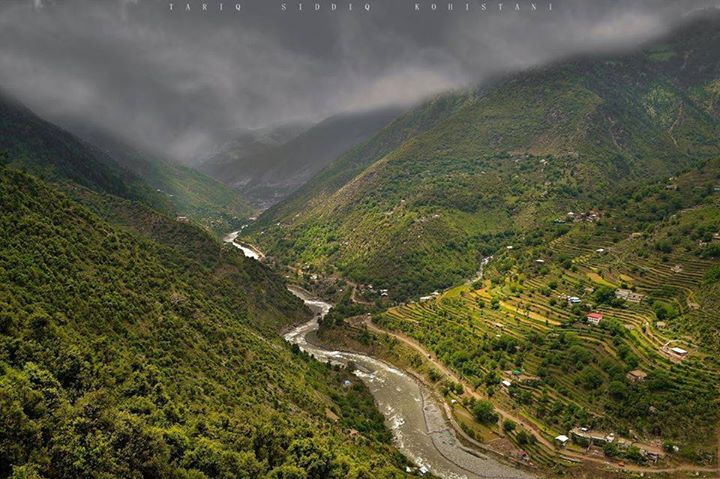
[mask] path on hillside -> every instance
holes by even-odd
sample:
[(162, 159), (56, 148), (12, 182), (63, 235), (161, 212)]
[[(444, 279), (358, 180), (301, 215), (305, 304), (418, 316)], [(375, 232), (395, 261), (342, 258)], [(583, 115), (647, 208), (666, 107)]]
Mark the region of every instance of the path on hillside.
[[(488, 400), (484, 396), (477, 392), (468, 382), (461, 378), (444, 364), (431, 352), (415, 340), (402, 333), (385, 329), (372, 323), (371, 318), (365, 317), (362, 322), (369, 330), (377, 334), (384, 334), (396, 339), (419, 353), (446, 376), (463, 386), (464, 390), (474, 398)], [(655, 468), (630, 464), (626, 464), (622, 468), (615, 463), (608, 460), (590, 456), (568, 450), (562, 450), (561, 456), (602, 464), (613, 468), (636, 472), (666, 473), (686, 471), (691, 472), (717, 472), (720, 478), (720, 469), (713, 467), (706, 467), (684, 464), (668, 468)], [(540, 443), (552, 450), (556, 450), (555, 445), (544, 436), (538, 427), (517, 415), (496, 407), (496, 411), (503, 420), (509, 419), (517, 423), (533, 434)]]

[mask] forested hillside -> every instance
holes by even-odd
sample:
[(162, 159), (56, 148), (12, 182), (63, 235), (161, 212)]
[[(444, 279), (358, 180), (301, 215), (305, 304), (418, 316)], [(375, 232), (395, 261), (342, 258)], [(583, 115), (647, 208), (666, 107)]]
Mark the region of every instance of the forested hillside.
[(173, 208), (165, 195), (155, 192), (137, 175), (124, 168), (106, 154), (79, 139), (63, 129), (40, 118), (16, 100), (0, 92), (0, 163), (10, 164), (30, 171), (52, 181), (70, 181), (106, 193), (144, 202), (158, 209), (169, 211)]
[(133, 146), (110, 132), (91, 127), (77, 120), (68, 121), (81, 137), (94, 145), (125, 168), (137, 175), (168, 202), (172, 204), (177, 215), (187, 216), (189, 220), (202, 225), (217, 234), (222, 235), (236, 228), (240, 222), (255, 214), (255, 208), (237, 191), (191, 168), (177, 164), (141, 148)]
[[(367, 390), (360, 384), (343, 388), (344, 374), (311, 360), (286, 346), (276, 332), (283, 326), (305, 319), (307, 312), (278, 279), (258, 262), (247, 259), (233, 248), (223, 248), (197, 228), (164, 218), (146, 207), (128, 207), (124, 200), (108, 197), (98, 202), (97, 193), (79, 186), (76, 193), (101, 211), (126, 211), (125, 224), (145, 224), (143, 233), (110, 224), (71, 198), (30, 175), (0, 165), (0, 451), (0, 477), (28, 478), (167, 477), (189, 478), (242, 477), (401, 477), (402, 461), (390, 446), (388, 434)], [(172, 247), (181, 238), (187, 242)]]
[(353, 150), (319, 175), (294, 196), (265, 213), (249, 231), (249, 239), (259, 243), (267, 253), (311, 271), (331, 272), (335, 268), (354, 281), (389, 289), (390, 296), (401, 300), (448, 286), (474, 274), (483, 258), (514, 237), (525, 234), (570, 211), (588, 212), (597, 207), (598, 202), (639, 181), (670, 176), (697, 160), (720, 154), (719, 121), (720, 42), (718, 13), (709, 13), (702, 19), (695, 19), (671, 35), (630, 53), (579, 59), (513, 75), (477, 91), (436, 100), (396, 121), (366, 144)]

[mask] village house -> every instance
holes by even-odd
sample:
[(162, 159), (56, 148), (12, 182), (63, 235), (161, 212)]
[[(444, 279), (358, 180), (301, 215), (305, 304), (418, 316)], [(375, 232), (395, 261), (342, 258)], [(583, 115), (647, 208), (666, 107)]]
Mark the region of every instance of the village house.
[(609, 443), (613, 443), (616, 439), (614, 433), (608, 433), (597, 431), (592, 431), (585, 428), (576, 428), (571, 429), (570, 434), (574, 441), (581, 443), (585, 442), (590, 445), (601, 446), (601, 447)]
[(670, 348), (670, 350), (672, 353), (680, 357), (684, 357), (687, 356), (688, 352), (688, 351), (679, 347), (674, 347)]
[(675, 266), (671, 267), (671, 271), (675, 273), (680, 273), (684, 270), (683, 269), (682, 265), (673, 265)]
[(569, 440), (568, 436), (564, 435), (560, 435), (555, 438), (555, 440), (559, 447), (565, 447), (567, 444)]
[(176, 219), (176, 221), (183, 223), (189, 223), (189, 220), (187, 216), (177, 216)]
[(628, 302), (639, 303), (644, 299), (644, 295), (633, 291), (628, 289), (617, 289), (615, 293), (616, 298), (622, 299), (628, 301)]
[(588, 314), (586, 318), (588, 323), (589, 323), (596, 326), (599, 325), (603, 318), (603, 313), (592, 312)]
[(569, 305), (579, 304), (581, 303), (581, 299), (579, 297), (573, 296), (571, 296), (567, 298), (567, 300)]
[(504, 388), (509, 389), (512, 384), (512, 382), (508, 380), (503, 380), (502, 383), (501, 383)]
[(629, 372), (628, 372), (626, 376), (629, 381), (635, 383), (641, 382), (645, 380), (647, 376), (647, 373), (641, 370), (637, 369), (636, 369)]

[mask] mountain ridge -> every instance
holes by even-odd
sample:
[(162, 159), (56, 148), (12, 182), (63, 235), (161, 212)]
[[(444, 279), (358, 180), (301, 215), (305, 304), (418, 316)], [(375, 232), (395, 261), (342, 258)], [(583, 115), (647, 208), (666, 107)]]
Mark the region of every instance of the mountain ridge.
[[(318, 176), (321, 185), (316, 194), (292, 197), (264, 213), (250, 229), (247, 236), (283, 262), (300, 263), (311, 269), (331, 273), (333, 264), (353, 281), (384, 285), (402, 299), (456, 283), (473, 274), (482, 256), (500, 245), (508, 235), (520, 234), (567, 211), (592, 207), (594, 197), (610, 194), (617, 187), (643, 178), (669, 176), (695, 159), (719, 154), (716, 140), (719, 126), (715, 87), (720, 75), (719, 58), (704, 46), (718, 44), (718, 16), (697, 20), (665, 38), (633, 52), (588, 59), (567, 61), (511, 76), (483, 89), (455, 98), (463, 106), (422, 133), (401, 139), (400, 144), (365, 161), (352, 179), (344, 176), (337, 185), (327, 188), (328, 171), (343, 164), (343, 159)], [(370, 142), (390, 142), (391, 135), (387, 129)]]

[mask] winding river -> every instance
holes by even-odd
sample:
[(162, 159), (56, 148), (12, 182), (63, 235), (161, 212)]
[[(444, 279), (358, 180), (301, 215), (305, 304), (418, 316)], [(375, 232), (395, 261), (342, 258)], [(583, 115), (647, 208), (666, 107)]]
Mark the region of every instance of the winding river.
[(307, 336), (318, 329), (318, 320), (330, 310), (331, 304), (310, 298), (304, 291), (290, 287), (291, 292), (302, 299), (315, 314), (312, 320), (297, 327), (284, 336), (286, 341), (296, 344), (304, 351), (314, 356), (319, 360), (344, 365), (353, 362), (356, 368), (355, 374), (366, 383), (377, 402), (393, 434), (395, 443), (399, 450), (422, 470), (427, 470), (440, 477), (450, 479), (470, 479), (487, 478), (528, 479), (530, 475), (462, 445), (443, 414), (442, 407), (427, 388), (410, 375), (384, 362), (363, 354), (328, 350), (317, 346), (308, 341)]
[[(395, 444), (401, 452), (423, 472), (428, 471), (439, 477), (447, 479), (531, 479), (531, 475), (463, 445), (458, 439), (443, 412), (443, 407), (427, 388), (412, 376), (382, 361), (363, 354), (329, 350), (315, 345), (308, 341), (308, 335), (318, 329), (318, 321), (332, 308), (329, 303), (312, 298), (305, 290), (289, 287), (291, 292), (302, 299), (315, 314), (311, 320), (295, 328), (284, 336), (285, 340), (298, 346), (319, 360), (344, 365), (353, 362), (356, 368), (355, 375), (365, 382), (373, 395), (393, 435)], [(236, 243), (234, 236), (230, 235), (225, 239), (240, 249), (248, 256), (257, 259), (257, 253)]]

